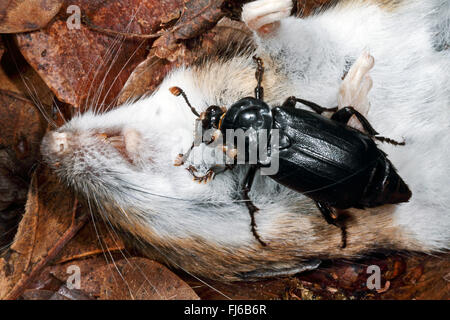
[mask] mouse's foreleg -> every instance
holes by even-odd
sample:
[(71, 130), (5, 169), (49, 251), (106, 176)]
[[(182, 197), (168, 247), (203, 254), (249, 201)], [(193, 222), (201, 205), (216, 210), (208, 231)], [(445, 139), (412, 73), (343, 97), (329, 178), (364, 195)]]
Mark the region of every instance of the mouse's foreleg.
[(280, 20), (291, 15), (293, 4), (291, 0), (260, 0), (248, 3), (243, 6), (242, 19), (250, 29), (257, 32), (261, 36), (272, 34), (280, 25)]

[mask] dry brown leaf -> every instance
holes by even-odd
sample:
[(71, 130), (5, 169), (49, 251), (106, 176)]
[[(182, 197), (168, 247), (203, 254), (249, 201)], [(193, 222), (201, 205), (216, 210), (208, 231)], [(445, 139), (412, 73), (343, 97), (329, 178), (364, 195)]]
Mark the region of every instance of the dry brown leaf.
[(156, 56), (153, 50), (146, 59), (137, 66), (128, 79), (119, 95), (118, 103), (121, 104), (127, 101), (132, 101), (146, 94), (153, 92), (162, 81), (167, 73), (171, 70), (181, 65), (187, 66), (197, 61), (201, 57), (206, 56), (216, 50), (220, 43), (230, 43), (234, 41), (238, 41), (245, 37), (249, 36), (252, 32), (242, 22), (232, 21), (228, 18), (222, 18), (215, 27), (203, 34), (191, 43), (191, 50), (178, 60), (170, 62), (165, 59), (161, 59)]
[(84, 295), (94, 298), (104, 300), (127, 300), (131, 299), (148, 300), (170, 300), (199, 299), (195, 292), (183, 281), (170, 271), (164, 266), (154, 261), (144, 258), (133, 257), (126, 259), (118, 259), (113, 262), (106, 262), (104, 257), (74, 261), (65, 264), (49, 267), (44, 272), (52, 275), (65, 284), (68, 278), (67, 269), (70, 265), (75, 265), (79, 267), (81, 272), (81, 291)]
[[(95, 227), (92, 218), (87, 225), (83, 227), (70, 243), (70, 244), (63, 248), (61, 252), (55, 260), (54, 264), (58, 264), (70, 261), (97, 255), (103, 255), (104, 252), (108, 252), (108, 254), (112, 252), (125, 250), (125, 246), (123, 241), (112, 227), (99, 219), (95, 219)], [(89, 211), (85, 208), (80, 208), (80, 214), (84, 211)]]
[[(38, 155), (38, 145), (47, 125), (41, 118), (39, 113), (31, 101), (22, 92), (21, 87), (22, 81), (18, 81), (17, 77), (12, 76), (3, 70), (5, 65), (11, 65), (9, 51), (2, 56), (0, 67), (0, 125), (2, 132), (0, 139), (0, 252), (2, 252), (11, 241), (15, 233), (18, 221), (23, 212), (27, 191), (30, 171)], [(0, 42), (0, 55), (6, 49)], [(26, 77), (32, 77), (31, 72), (25, 71)], [(29, 71), (35, 72), (28, 67)]]
[(144, 95), (152, 92), (160, 84), (164, 77), (177, 63), (172, 63), (159, 58), (154, 55), (149, 55), (146, 59), (139, 64), (133, 71), (119, 94), (118, 104), (122, 104), (128, 101), (132, 101)]
[(184, 7), (180, 17), (174, 26), (166, 33), (156, 40), (153, 44), (153, 48), (155, 48), (155, 55), (160, 58), (172, 61), (178, 60), (183, 57), (186, 50), (185, 46), (180, 41), (194, 38), (211, 29), (226, 13), (221, 9), (225, 0), (185, 0)]
[[(14, 242), (11, 247), (0, 260), (0, 297), (8, 297), (15, 286), (16, 292), (20, 284), (24, 289), (28, 288), (29, 283), (23, 284), (32, 271), (47, 258), (46, 265), (52, 261), (68, 261), (94, 255), (103, 254), (103, 250), (112, 251), (124, 249), (124, 245), (117, 235), (109, 231), (108, 227), (97, 222), (95, 230), (92, 224), (86, 225), (66, 247), (62, 247), (55, 251), (55, 249), (73, 225), (72, 216), (73, 212), (74, 198), (49, 172), (43, 170), (37, 172), (33, 178), (28, 197), (25, 214), (21, 222)], [(98, 241), (97, 233), (101, 236), (101, 245)], [(50, 260), (50, 252), (56, 252)], [(80, 214), (86, 217), (83, 212), (80, 208)]]
[(47, 124), (42, 120), (40, 115), (36, 108), (29, 100), (9, 91), (4, 91), (0, 89), (0, 126), (2, 129), (2, 133), (0, 137), (0, 147), (5, 148), (15, 162), (17, 175), (21, 173), (26, 175), (29, 170), (35, 162), (38, 154), (40, 141), (45, 131)]
[(18, 229), (14, 242), (10, 248), (0, 260), (0, 298), (8, 297), (14, 289), (21, 285), (21, 284), (35, 266), (46, 258), (50, 249), (54, 246), (64, 233), (71, 226), (74, 198), (63, 190), (55, 180), (45, 178), (43, 174), (39, 173), (33, 177), (28, 196), (28, 200), (26, 206), (26, 211)]
[[(69, 30), (66, 23), (67, 16), (61, 15), (44, 30), (23, 34), (15, 35), (18, 45), (22, 53), (30, 64), (41, 76), (50, 88), (60, 100), (77, 107), (95, 107), (99, 105), (107, 106), (115, 104), (115, 99), (132, 70), (147, 56), (146, 40), (126, 38), (92, 30), (81, 24), (79, 29)], [(83, 14), (95, 25), (105, 29), (112, 29), (117, 31), (144, 34), (152, 33), (181, 6), (181, 0), (165, 1), (148, 0), (114, 1), (102, 3), (85, 0), (77, 0), (69, 4), (79, 6)], [(65, 5), (61, 12), (66, 10)]]
[(1, 38), (0, 39), (0, 59), (2, 58), (5, 48), (3, 42)]
[(40, 76), (25, 60), (20, 53), (15, 43), (9, 38), (8, 38), (6, 42), (7, 49), (1, 61), (0, 74), (0, 89), (9, 90), (19, 94), (22, 96), (27, 98), (42, 107), (44, 107), (44, 111), (50, 113), (50, 107), (54, 101), (54, 96)]
[(62, 5), (63, 0), (12, 0), (8, 1), (4, 1), (0, 2), (0, 33), (13, 33), (24, 32), (38, 29), (46, 26), (49, 22), (58, 12)]

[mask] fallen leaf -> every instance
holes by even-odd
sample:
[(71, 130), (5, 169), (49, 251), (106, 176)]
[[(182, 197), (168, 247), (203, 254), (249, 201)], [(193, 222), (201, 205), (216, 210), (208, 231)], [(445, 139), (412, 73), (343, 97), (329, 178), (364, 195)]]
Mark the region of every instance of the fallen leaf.
[(5, 48), (3, 42), (1, 38), (0, 39), (0, 59), (2, 58)]
[[(82, 24), (77, 28), (70, 30), (66, 23), (67, 15), (59, 15), (46, 29), (24, 34), (15, 35), (20, 50), (32, 67), (37, 71), (59, 100), (79, 108), (99, 108), (106, 109), (115, 105), (117, 96), (131, 72), (147, 55), (146, 39), (133, 39), (92, 30)], [(105, 29), (111, 29), (121, 32), (129, 32), (143, 34), (152, 33), (160, 28), (161, 23), (175, 10), (181, 6), (181, 0), (167, 1), (144, 0), (114, 1), (103, 3), (84, 0), (70, 2), (80, 7), (81, 12), (95, 25)], [(65, 12), (66, 4), (61, 11)]]
[(9, 1), (2, 1), (0, 4), (0, 33), (15, 33), (35, 30), (46, 26), (49, 22), (58, 12), (62, 5), (63, 0), (11, 0)]
[(121, 104), (129, 101), (133, 101), (140, 97), (153, 92), (162, 81), (167, 73), (171, 70), (181, 65), (188, 66), (211, 54), (215, 53), (219, 47), (225, 47), (230, 45), (230, 43), (248, 43), (247, 37), (251, 36), (251, 32), (242, 22), (232, 21), (228, 18), (222, 18), (215, 27), (200, 36), (196, 41), (192, 41), (190, 51), (184, 55), (181, 59), (171, 62), (165, 59), (159, 58), (151, 51), (148, 57), (135, 68), (125, 84), (119, 95), (118, 103)]
[(155, 48), (155, 55), (160, 58), (174, 61), (181, 58), (185, 50), (184, 45), (179, 41), (195, 38), (213, 27), (226, 14), (222, 9), (225, 0), (185, 0), (184, 7), (180, 17), (176, 23), (171, 29), (156, 40), (153, 44), (153, 48)]
[[(102, 255), (106, 252), (110, 254), (117, 251), (118, 253), (126, 249), (123, 241), (114, 229), (109, 225), (97, 218), (95, 222), (91, 219), (79, 232), (74, 238), (68, 246), (64, 247), (53, 263), (58, 264), (79, 259), (98, 255)], [(80, 208), (80, 214), (84, 211), (88, 211), (86, 208)], [(86, 212), (86, 213), (90, 215), (90, 213)]]
[(11, 36), (5, 37), (5, 52), (1, 60), (0, 67), (0, 89), (16, 93), (22, 97), (26, 98), (36, 106), (36, 108), (42, 108), (41, 112), (45, 112), (51, 115), (51, 107), (54, 101), (54, 96), (53, 94), (39, 75), (26, 61), (21, 54)]
[(33, 269), (42, 262), (49, 258), (49, 252), (58, 242), (72, 224), (72, 216), (74, 200), (72, 195), (64, 191), (55, 179), (50, 178), (46, 178), (43, 172), (38, 172), (33, 178), (30, 187), (24, 216), (20, 223), (14, 242), (11, 246), (0, 259), (0, 298), (4, 298), (14, 296), (13, 292), (17, 291), (22, 286), (26, 285)]
[(183, 281), (170, 271), (164, 266), (156, 262), (145, 258), (133, 257), (125, 259), (118, 259), (113, 262), (106, 262), (104, 257), (74, 261), (65, 264), (49, 267), (46, 271), (61, 281), (66, 282), (68, 277), (67, 270), (68, 266), (75, 265), (79, 267), (81, 272), (80, 282), (80, 289), (83, 294), (93, 298), (104, 300), (126, 300), (130, 299), (147, 300), (170, 300), (199, 299), (195, 292)]
[(140, 97), (144, 96), (145, 94), (149, 94), (155, 90), (157, 86), (161, 83), (165, 76), (177, 63), (170, 62), (159, 58), (154, 55), (149, 55), (146, 59), (139, 64), (133, 71), (119, 94), (118, 103), (119, 105), (124, 103), (133, 101)]
[[(52, 103), (53, 95), (37, 74), (25, 61), (20, 55), (12, 42), (7, 39), (7, 47), (0, 43), (0, 52), (5, 51), (1, 58), (0, 65), (0, 124), (2, 128), (2, 134), (0, 138), (0, 252), (4, 250), (11, 242), (17, 228), (18, 221), (23, 213), (31, 172), (39, 157), (39, 144), (48, 124), (40, 112), (49, 113), (51, 107), (45, 104)], [(34, 102), (39, 101), (39, 106)]]
[(39, 144), (47, 126), (46, 122), (42, 120), (39, 112), (32, 102), (27, 99), (9, 91), (0, 90), (0, 126), (2, 129), (2, 134), (0, 137), (0, 147), (7, 150), (15, 164), (16, 170), (13, 172), (24, 178), (27, 174), (35, 162), (39, 153)]

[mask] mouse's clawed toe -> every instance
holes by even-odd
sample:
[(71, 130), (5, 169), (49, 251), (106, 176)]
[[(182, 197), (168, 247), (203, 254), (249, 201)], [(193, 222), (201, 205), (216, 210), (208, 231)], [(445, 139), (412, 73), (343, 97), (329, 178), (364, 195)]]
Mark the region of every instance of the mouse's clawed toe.
[(251, 29), (258, 32), (261, 35), (265, 35), (273, 33), (278, 28), (280, 20), (290, 15), (292, 10), (292, 0), (260, 0), (258, 1), (251, 2), (243, 6), (242, 19), (247, 25)]

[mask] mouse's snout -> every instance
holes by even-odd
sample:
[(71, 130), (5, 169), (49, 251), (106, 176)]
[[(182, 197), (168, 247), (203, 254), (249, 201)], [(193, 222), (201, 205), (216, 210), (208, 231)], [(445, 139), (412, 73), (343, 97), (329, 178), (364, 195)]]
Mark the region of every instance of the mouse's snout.
[(68, 133), (64, 132), (50, 132), (48, 133), (47, 133), (43, 140), (43, 145), (47, 146), (47, 151), (57, 155), (61, 155), (68, 152), (70, 148), (69, 144)]
[(57, 166), (62, 158), (71, 151), (70, 140), (70, 133), (64, 132), (51, 131), (46, 134), (43, 139), (41, 145), (41, 153), (45, 161), (49, 164)]
[(123, 129), (116, 129), (89, 131), (82, 132), (76, 131), (56, 131), (48, 132), (44, 137), (41, 144), (41, 153), (45, 161), (54, 168), (64, 169), (71, 169), (75, 168), (79, 171), (89, 168), (91, 171), (97, 167), (102, 163), (117, 163), (122, 161), (126, 164), (135, 164), (139, 161), (143, 161), (142, 157), (143, 141), (141, 135), (137, 130), (127, 128)]

